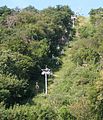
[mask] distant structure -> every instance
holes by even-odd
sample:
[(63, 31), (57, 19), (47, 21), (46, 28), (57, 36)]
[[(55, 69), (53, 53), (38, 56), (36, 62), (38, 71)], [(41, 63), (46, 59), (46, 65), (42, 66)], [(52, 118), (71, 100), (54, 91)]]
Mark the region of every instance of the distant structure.
[(35, 90), (36, 88), (36, 93), (38, 93), (39, 89), (38, 81), (37, 83), (36, 81)]
[(71, 19), (73, 23), (73, 28), (75, 26), (75, 22), (77, 18), (77, 16), (76, 15), (72, 15), (71, 18)]

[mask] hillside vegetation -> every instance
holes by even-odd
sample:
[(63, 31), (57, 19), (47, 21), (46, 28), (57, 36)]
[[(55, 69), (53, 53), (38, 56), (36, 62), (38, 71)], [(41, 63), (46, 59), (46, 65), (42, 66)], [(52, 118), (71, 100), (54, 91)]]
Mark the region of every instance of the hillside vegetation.
[[(17, 9), (10, 9), (5, 6), (0, 8), (0, 120), (103, 120), (103, 39), (103, 8), (93, 9), (90, 12), (90, 18), (86, 18), (82, 16), (78, 16), (75, 22), (75, 26), (73, 29), (72, 24), (71, 16), (75, 13), (67, 6), (62, 6), (50, 7), (46, 9), (40, 11), (31, 6), (21, 10), (16, 8)], [(44, 84), (44, 79), (41, 75), (41, 68), (45, 68), (45, 64), (46, 65), (53, 70), (53, 76), (49, 76), (48, 85), (48, 95), (43, 94)], [(38, 93), (35, 89), (35, 83), (38, 82), (40, 87)]]

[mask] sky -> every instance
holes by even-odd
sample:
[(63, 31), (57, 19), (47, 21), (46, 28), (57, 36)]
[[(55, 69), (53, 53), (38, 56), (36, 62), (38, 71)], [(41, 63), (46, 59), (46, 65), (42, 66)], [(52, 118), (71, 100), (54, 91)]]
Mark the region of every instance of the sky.
[(24, 8), (30, 5), (31, 5), (40, 10), (41, 10), (50, 6), (63, 5), (68, 5), (74, 12), (78, 12), (82, 15), (87, 16), (90, 10), (93, 8), (95, 9), (96, 8), (103, 7), (103, 0), (0, 0), (0, 7), (4, 6), (5, 5), (10, 8), (16, 8), (16, 7), (20, 8)]

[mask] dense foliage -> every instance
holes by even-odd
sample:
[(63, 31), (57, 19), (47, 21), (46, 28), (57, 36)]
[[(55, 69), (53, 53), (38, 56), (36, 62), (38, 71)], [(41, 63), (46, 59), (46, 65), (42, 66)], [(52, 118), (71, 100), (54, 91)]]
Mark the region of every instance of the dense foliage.
[[(90, 12), (90, 17), (89, 19), (82, 16), (78, 16), (75, 26), (75, 31), (72, 25), (71, 15), (74, 14), (68, 6), (61, 6), (59, 5), (55, 7), (50, 7), (46, 9), (40, 11), (36, 9), (32, 6), (29, 6), (23, 9), (22, 10), (18, 8), (12, 9), (5, 7), (7, 6), (0, 7), (0, 120), (102, 120), (103, 118), (103, 39), (103, 8), (93, 9)], [(53, 69), (59, 71), (55, 71), (54, 76), (52, 83), (49, 87), (49, 94), (46, 96), (42, 94), (37, 95), (38, 92), (35, 90), (35, 86), (36, 80), (40, 86), (40, 90), (43, 91), (44, 82), (41, 77), (41, 68), (45, 67), (46, 64)], [(63, 50), (65, 52), (64, 56), (61, 55)], [(73, 35), (76, 30), (76, 34), (74, 37)]]

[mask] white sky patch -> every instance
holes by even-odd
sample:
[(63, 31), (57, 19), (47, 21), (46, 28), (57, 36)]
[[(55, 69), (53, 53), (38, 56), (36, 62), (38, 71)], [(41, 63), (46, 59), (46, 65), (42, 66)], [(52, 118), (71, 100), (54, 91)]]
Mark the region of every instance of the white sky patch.
[[(31, 0), (2, 0), (2, 2), (1, 1), (1, 0), (0, 1), (0, 3), (2, 3), (2, 6), (6, 5), (11, 8), (16, 8), (14, 7), (22, 8), (26, 7), (30, 5), (30, 1), (33, 1)], [(1, 4), (0, 5), (1, 7)]]
[(26, 7), (30, 5), (34, 6), (35, 8), (41, 10), (50, 6), (54, 6), (53, 7), (57, 5), (68, 5), (72, 10), (76, 12), (78, 9), (78, 8), (82, 8), (82, 13), (85, 15), (87, 15), (89, 11), (93, 8), (96, 8), (103, 7), (103, 0), (0, 0), (0, 7), (6, 5), (8, 5), (6, 6), (10, 8), (14, 8), (16, 7), (21, 8), (21, 9)]

